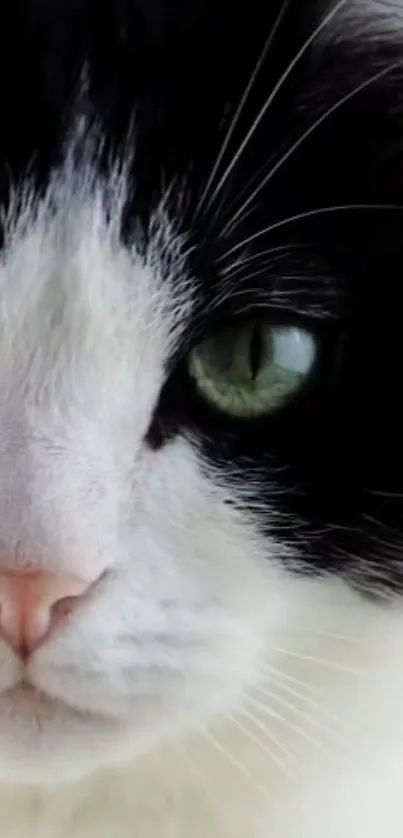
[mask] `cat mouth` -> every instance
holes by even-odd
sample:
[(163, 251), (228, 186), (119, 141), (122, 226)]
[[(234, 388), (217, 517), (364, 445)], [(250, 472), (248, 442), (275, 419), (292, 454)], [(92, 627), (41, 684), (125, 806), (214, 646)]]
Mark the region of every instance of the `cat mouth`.
[(0, 698), (6, 701), (8, 705), (12, 707), (15, 713), (28, 713), (36, 716), (39, 708), (50, 710), (54, 713), (58, 710), (62, 710), (67, 711), (71, 714), (88, 717), (94, 715), (89, 710), (85, 711), (62, 699), (44, 690), (26, 678), (25, 678), (5, 690), (1, 693)]
[(83, 721), (94, 723), (110, 723), (114, 717), (97, 709), (92, 710), (88, 706), (83, 707), (44, 689), (33, 682), (28, 678), (24, 677), (12, 686), (0, 692), (0, 702), (2, 706), (6, 706), (14, 715), (31, 716), (38, 719), (44, 712), (46, 717), (62, 714)]
[(16, 707), (33, 703), (37, 704), (49, 703), (67, 706), (67, 703), (55, 697), (44, 691), (31, 682), (25, 679), (23, 679), (11, 687), (10, 687), (3, 691), (2, 696), (12, 702)]

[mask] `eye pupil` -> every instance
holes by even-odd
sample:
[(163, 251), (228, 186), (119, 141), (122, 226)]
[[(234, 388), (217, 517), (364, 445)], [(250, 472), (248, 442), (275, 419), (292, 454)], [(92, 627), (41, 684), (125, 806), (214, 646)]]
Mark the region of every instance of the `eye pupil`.
[(250, 363), (251, 373), (252, 380), (255, 381), (260, 370), (263, 347), (262, 332), (260, 325), (253, 326), (250, 343), (250, 355), (249, 359)]

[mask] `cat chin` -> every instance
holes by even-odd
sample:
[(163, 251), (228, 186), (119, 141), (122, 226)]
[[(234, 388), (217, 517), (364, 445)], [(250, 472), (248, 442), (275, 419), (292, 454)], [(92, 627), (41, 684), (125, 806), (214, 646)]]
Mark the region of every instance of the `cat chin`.
[(212, 706), (204, 714), (201, 705), (196, 709), (197, 701), (153, 702), (144, 698), (137, 703), (137, 711), (128, 719), (108, 717), (76, 708), (28, 684), (20, 684), (2, 692), (0, 696), (0, 782), (45, 787), (78, 781), (95, 773), (133, 762), (165, 741), (175, 737), (214, 714)]
[(73, 782), (99, 771), (137, 758), (151, 747), (152, 742), (148, 733), (149, 727), (144, 728), (141, 724), (105, 717), (86, 711), (79, 710), (28, 685), (22, 684), (0, 693), (0, 782), (45, 786), (57, 785), (67, 782)]

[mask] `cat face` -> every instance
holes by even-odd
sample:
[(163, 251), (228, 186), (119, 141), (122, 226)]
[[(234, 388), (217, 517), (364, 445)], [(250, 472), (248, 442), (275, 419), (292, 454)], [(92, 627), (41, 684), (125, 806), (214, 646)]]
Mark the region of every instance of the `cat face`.
[(100, 764), (136, 755), (163, 739), (232, 709), (276, 655), (279, 635), (319, 577), (328, 585), (335, 575), (359, 590), (389, 596), (400, 586), (401, 407), (395, 394), (400, 366), (399, 309), (391, 304), (400, 264), (401, 209), (395, 157), (399, 149), (391, 79), (400, 76), (395, 53), (397, 27), (385, 13), (338, 4), (293, 3), (235, 9), (225, 2), (196, 4), (123, 2), (65, 4), (64, 15), (45, 4), (24, 0), (11, 8), (0, 37), (13, 47), (11, 65), (0, 49), (3, 125), (0, 141), (0, 190), (3, 209), (0, 294), (0, 569), (77, 575), (90, 586), (90, 593), (24, 663), (4, 640), (0, 644), (0, 777), (50, 780), (84, 774)]

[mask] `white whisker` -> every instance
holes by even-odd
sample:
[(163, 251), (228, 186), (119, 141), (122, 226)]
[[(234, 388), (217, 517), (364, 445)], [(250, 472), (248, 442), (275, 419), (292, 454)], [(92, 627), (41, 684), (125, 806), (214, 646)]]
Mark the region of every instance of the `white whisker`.
[(238, 164), (239, 159), (271, 105), (298, 63), (302, 58), (323, 29), (328, 25), (341, 9), (349, 0), (339, 0), (329, 13), (325, 16), (305, 42), (290, 63), (274, 87), (270, 95), (259, 112), (229, 165), (224, 172), (209, 201), (208, 206), (210, 206), (217, 197), (225, 184), (234, 168)]
[(363, 643), (363, 639), (356, 635), (348, 635), (337, 632), (331, 632), (324, 629), (319, 629), (315, 627), (311, 627), (308, 625), (298, 626), (298, 630), (295, 634), (299, 637), (307, 635), (312, 635), (321, 639), (323, 638), (327, 638), (352, 645), (361, 644)]
[(232, 265), (225, 268), (221, 271), (221, 275), (232, 277), (232, 271), (237, 271), (241, 269), (246, 265), (261, 258), (269, 256), (273, 254), (275, 261), (279, 261), (288, 257), (291, 251), (299, 249), (305, 249), (309, 246), (304, 243), (297, 243), (293, 244), (290, 244), (273, 247), (267, 249), (259, 252), (246, 255), (244, 259), (237, 261)]
[[(237, 712), (239, 712), (251, 721), (256, 727), (259, 730), (283, 753), (287, 760), (290, 760), (295, 763), (296, 759), (296, 755), (288, 748), (281, 741), (265, 724), (255, 717), (255, 715), (244, 707), (243, 707)], [(287, 770), (287, 766), (283, 764), (281, 766)]]
[[(288, 700), (274, 690), (273, 687), (280, 687), (273, 682), (272, 683), (272, 688), (269, 689), (261, 687), (257, 691), (263, 695), (267, 695), (270, 699), (276, 701), (281, 705), (292, 712), (300, 718), (332, 737), (340, 737), (340, 731), (336, 731), (326, 723), (319, 720), (316, 712), (315, 716), (304, 710), (295, 706), (292, 702)], [(315, 711), (319, 710), (316, 706)]]
[[(238, 271), (228, 275), (226, 278), (227, 283), (229, 283), (241, 279), (242, 282), (246, 282), (252, 278), (257, 276), (268, 271), (270, 268), (274, 268), (277, 264), (277, 260), (273, 259), (267, 259), (266, 261), (262, 261), (257, 269), (247, 274), (242, 273), (243, 266), (240, 266), (240, 269)], [(246, 293), (245, 289), (241, 289), (243, 290), (238, 293)]]
[[(252, 285), (243, 286), (251, 279), (269, 271), (276, 267), (276, 264), (269, 261), (255, 271), (237, 277), (227, 277), (223, 291), (226, 294), (231, 296), (232, 301), (236, 301), (246, 296), (254, 295), (258, 296), (264, 289), (265, 295), (265, 300), (271, 304), (272, 301), (287, 300), (292, 298), (301, 296), (301, 283), (303, 290), (303, 296), (306, 300), (311, 296), (316, 296), (316, 289), (307, 287), (307, 283), (312, 280), (312, 277), (307, 277), (306, 274), (276, 274), (271, 276), (272, 282), (270, 289), (265, 285)], [(325, 282), (329, 277), (317, 275), (315, 279), (319, 281)], [(299, 287), (292, 286), (287, 288), (286, 282), (295, 283), (299, 283)], [(276, 282), (280, 278), (285, 287), (279, 288)], [(241, 283), (241, 287), (234, 288), (234, 283)], [(325, 295), (322, 293), (322, 303), (325, 303)]]
[[(257, 709), (274, 719), (290, 730), (316, 747), (322, 748), (323, 742), (313, 736), (303, 728), (286, 718), (281, 714), (257, 699), (250, 696), (246, 696), (245, 700)], [(275, 699), (274, 693), (271, 697)]]
[(223, 261), (229, 257), (234, 252), (261, 237), (298, 221), (319, 217), (323, 215), (339, 212), (368, 211), (403, 211), (403, 205), (385, 204), (350, 204), (346, 205), (337, 205), (317, 208), (293, 215), (275, 222), (263, 229), (258, 231), (235, 245), (219, 257), (218, 262)]
[(282, 670), (269, 664), (262, 667), (262, 669), (274, 674), (280, 677), (284, 680), (301, 687), (312, 694), (319, 696), (322, 696), (322, 691), (308, 683), (288, 673), (286, 673)]
[(332, 669), (360, 676), (366, 676), (369, 674), (362, 670), (358, 670), (338, 662), (327, 659), (319, 658), (315, 656), (304, 653), (297, 652), (283, 648), (278, 648), (277, 651), (282, 655), (304, 661), (309, 661), (318, 665)]
[(374, 83), (390, 73), (395, 69), (403, 67), (403, 61), (400, 60), (372, 76), (353, 90), (339, 100), (315, 121), (298, 139), (272, 168), (241, 206), (222, 230), (220, 235), (224, 237), (240, 223), (245, 212), (249, 206), (259, 194), (291, 157), (316, 130), (339, 109), (350, 100)]
[(366, 521), (381, 529), (385, 530), (396, 536), (397, 536), (400, 540), (401, 536), (398, 530), (390, 525), (378, 519), (374, 516), (366, 513), (361, 513), (361, 517)]
[[(234, 227), (238, 226), (243, 223), (246, 219), (254, 214), (258, 207), (258, 203), (254, 204), (249, 205), (239, 218), (234, 226)], [(223, 211), (223, 207), (225, 203), (225, 198), (220, 204), (217, 210), (212, 217), (211, 225), (209, 225), (209, 228), (217, 221)], [(232, 225), (228, 227), (228, 230), (225, 234), (223, 228), (219, 233), (217, 238), (220, 240), (223, 238), (228, 237), (232, 231)], [(231, 202), (231, 203), (227, 213), (224, 214), (227, 215), (236, 201)], [(250, 182), (247, 185), (248, 190), (250, 187)], [(246, 190), (242, 190), (242, 193)]]
[[(240, 281), (244, 284), (253, 278), (263, 274), (267, 274), (268, 271), (276, 266), (276, 262), (269, 260), (254, 271), (244, 275), (227, 277), (228, 284), (233, 279)], [(310, 291), (306, 287), (306, 283), (312, 280), (312, 277), (307, 277), (306, 274), (276, 274), (275, 279), (280, 279), (284, 282), (288, 281), (302, 283), (305, 293)], [(276, 299), (283, 298), (287, 299), (290, 297), (301, 294), (299, 288), (283, 288), (281, 289), (277, 288), (270, 288), (270, 298)], [(236, 290), (235, 295), (231, 286), (228, 292), (233, 300), (243, 296), (261, 292), (262, 288), (256, 287), (254, 288), (242, 287)], [(328, 280), (328, 276), (315, 275), (314, 280), (325, 282)]]
[[(231, 280), (240, 274), (242, 274), (242, 271), (255, 260), (251, 258), (244, 260), (231, 270), (230, 270), (225, 274), (223, 274), (227, 280)], [(277, 264), (283, 260), (288, 255), (285, 253), (280, 255), (272, 257), (268, 257), (259, 262), (259, 267), (265, 268), (271, 265), (275, 266)]]
[(340, 719), (330, 711), (325, 708), (321, 702), (285, 683), (281, 677), (273, 672), (274, 678), (270, 679), (270, 683), (292, 696), (299, 699), (312, 708), (321, 712), (330, 719), (339, 723)]
[[(314, 317), (318, 319), (323, 318), (329, 319), (330, 314), (326, 311), (324, 312), (320, 307), (312, 305), (303, 307), (293, 304), (292, 309), (294, 315), (299, 315), (302, 317)], [(286, 312), (289, 314), (290, 308), (290, 301), (285, 295), (284, 302), (275, 301), (277, 302), (270, 301), (270, 312), (274, 312), (277, 311), (281, 313)], [(260, 309), (267, 314), (267, 302), (263, 301), (253, 301), (253, 312), (257, 313)], [(239, 316), (246, 315), (251, 313), (251, 305), (245, 305), (237, 307), (237, 313)]]
[[(255, 66), (227, 132), (221, 145), (220, 150), (196, 208), (195, 215), (199, 214), (202, 207), (206, 200), (230, 141), (257, 77), (275, 38), (289, 4), (289, 0), (284, 0), (270, 33), (264, 45), (263, 49)], [(206, 210), (212, 204), (209, 199)]]
[(381, 497), (393, 499), (402, 500), (403, 498), (403, 492), (392, 492), (381, 490), (367, 489), (369, 490), (364, 490), (367, 494), (372, 495), (376, 497)]
[(286, 763), (279, 757), (269, 748), (254, 734), (233, 715), (229, 715), (228, 717), (232, 724), (250, 741), (254, 744), (279, 767), (287, 773), (289, 773)]
[(200, 731), (205, 740), (211, 744), (213, 748), (217, 750), (226, 760), (244, 776), (252, 782), (252, 783), (266, 799), (269, 797), (268, 789), (266, 788), (257, 781), (247, 767), (240, 761), (217, 740), (212, 733), (205, 730)]

